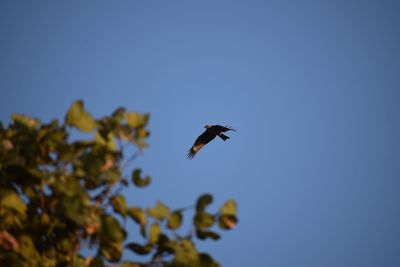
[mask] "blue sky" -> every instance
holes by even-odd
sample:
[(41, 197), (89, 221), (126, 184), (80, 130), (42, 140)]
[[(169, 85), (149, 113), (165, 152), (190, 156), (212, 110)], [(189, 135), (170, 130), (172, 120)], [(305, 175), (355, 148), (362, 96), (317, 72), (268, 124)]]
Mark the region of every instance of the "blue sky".
[[(173, 208), (192, 204), (198, 195), (208, 191), (215, 196), (214, 210), (228, 198), (236, 199), (239, 206), (239, 226), (234, 230), (223, 234), (222, 241), (198, 243), (200, 249), (208, 251), (224, 266), (400, 266), (400, 34), (399, 3), (394, 1), (131, 1), (0, 1), (0, 119), (6, 123), (13, 112), (29, 114), (47, 120), (63, 117), (70, 104), (77, 99), (83, 99), (88, 110), (98, 117), (108, 114), (121, 105), (130, 110), (150, 113), (151, 147), (135, 163), (154, 178), (148, 190), (127, 192), (130, 204), (141, 203), (146, 205), (160, 199)], [(214, 123), (230, 125), (237, 129), (225, 143), (217, 139), (208, 145), (191, 161), (186, 160), (186, 152), (205, 125)]]

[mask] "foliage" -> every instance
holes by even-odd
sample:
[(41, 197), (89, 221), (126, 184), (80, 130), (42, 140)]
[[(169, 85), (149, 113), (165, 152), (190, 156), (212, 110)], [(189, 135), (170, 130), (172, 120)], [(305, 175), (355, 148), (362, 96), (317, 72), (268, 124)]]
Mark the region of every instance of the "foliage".
[[(132, 161), (147, 144), (149, 115), (127, 111), (123, 108), (117, 109), (111, 116), (95, 119), (85, 110), (83, 101), (76, 101), (67, 112), (64, 125), (55, 120), (45, 124), (36, 119), (23, 115), (14, 114), (10, 124), (6, 129), (0, 122), (0, 266), (43, 266), (83, 266), (98, 267), (110, 265), (115, 266), (219, 266), (210, 255), (196, 251), (195, 239), (219, 239), (220, 235), (210, 228), (232, 229), (236, 224), (236, 203), (230, 199), (216, 213), (210, 213), (206, 207), (214, 200), (208, 193), (200, 197), (192, 208), (172, 209), (160, 201), (152, 207), (144, 208), (130, 204), (121, 192), (124, 187), (134, 186), (138, 188), (148, 186), (151, 181), (150, 176), (143, 176), (141, 169), (134, 169), (129, 178), (125, 178), (124, 172), (126, 164)], [(128, 242), (128, 232), (125, 226), (126, 220), (133, 220), (139, 227), (143, 242)], [(179, 231), (182, 227), (184, 214), (190, 209), (193, 213), (193, 225), (184, 236)], [(147, 255), (148, 262), (144, 263), (122, 260), (122, 254), (127, 250), (137, 255)], [(86, 138), (71, 140), (71, 135), (77, 129)], [(125, 148), (132, 144), (136, 151), (127, 158)], [(136, 240), (139, 235), (133, 234)]]

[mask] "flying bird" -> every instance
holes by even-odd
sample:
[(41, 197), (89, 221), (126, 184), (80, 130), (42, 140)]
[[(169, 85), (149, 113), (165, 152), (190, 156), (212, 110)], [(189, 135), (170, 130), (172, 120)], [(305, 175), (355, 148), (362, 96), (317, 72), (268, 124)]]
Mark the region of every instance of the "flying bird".
[(225, 141), (230, 138), (222, 133), (232, 130), (230, 131), (236, 131), (230, 127), (226, 126), (225, 127), (220, 125), (207, 125), (203, 128), (207, 128), (206, 129), (196, 140), (193, 145), (189, 150), (188, 154), (187, 155), (188, 159), (192, 159), (201, 148), (211, 141), (217, 136), (218, 136), (224, 141)]

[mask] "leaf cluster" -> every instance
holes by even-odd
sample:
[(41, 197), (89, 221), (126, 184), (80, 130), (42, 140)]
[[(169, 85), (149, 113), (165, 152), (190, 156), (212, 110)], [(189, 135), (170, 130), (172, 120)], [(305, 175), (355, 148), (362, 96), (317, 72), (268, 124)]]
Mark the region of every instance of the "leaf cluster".
[[(43, 123), (36, 119), (25, 115), (13, 114), (10, 126), (4, 127), (0, 122), (0, 266), (106, 266), (111, 262), (118, 263), (122, 266), (142, 266), (146, 263), (127, 261), (121, 261), (123, 253), (126, 249), (138, 255), (150, 255), (150, 263), (160, 263), (166, 266), (219, 266), (210, 255), (198, 252), (193, 238), (218, 240), (220, 235), (210, 229), (214, 224), (225, 230), (234, 228), (237, 222), (236, 213), (236, 203), (230, 199), (216, 213), (210, 213), (205, 209), (212, 201), (212, 196), (208, 194), (201, 196), (193, 209), (193, 234), (181, 236), (177, 231), (182, 227), (184, 214), (187, 209), (171, 209), (160, 201), (153, 207), (145, 208), (129, 204), (121, 190), (132, 185), (138, 188), (146, 187), (151, 183), (151, 177), (142, 174), (142, 170), (138, 168), (132, 171), (130, 179), (124, 177), (124, 166), (138, 155), (140, 151), (147, 147), (149, 115), (135, 112), (129, 112), (120, 107), (110, 115), (96, 120), (86, 109), (82, 100), (72, 104), (66, 114), (64, 123), (54, 120), (49, 123)], [(128, 234), (124, 221), (129, 219), (139, 225), (141, 235), (145, 243), (127, 242)], [(127, 145), (138, 149), (129, 158), (125, 153)], [(76, 132), (81, 132), (80, 136), (91, 136), (79, 139), (70, 137)], [(83, 253), (84, 247), (94, 251), (93, 256)]]

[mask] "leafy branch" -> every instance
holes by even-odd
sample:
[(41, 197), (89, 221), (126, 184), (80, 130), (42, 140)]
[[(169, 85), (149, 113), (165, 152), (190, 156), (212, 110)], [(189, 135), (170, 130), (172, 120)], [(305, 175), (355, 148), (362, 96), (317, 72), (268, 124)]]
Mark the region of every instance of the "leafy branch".
[[(143, 189), (151, 183), (151, 177), (143, 174), (140, 168), (133, 169), (128, 180), (125, 173), (131, 164), (147, 146), (149, 115), (135, 112), (129, 112), (120, 107), (110, 115), (96, 120), (85, 110), (83, 101), (75, 101), (66, 113), (64, 124), (54, 120), (46, 124), (37, 119), (24, 115), (14, 114), (9, 126), (5, 127), (0, 122), (0, 265), (23, 266), (120, 266), (127, 267), (161, 264), (165, 266), (218, 266), (216, 262), (210, 255), (197, 251), (195, 242), (206, 239), (217, 240), (221, 237), (214, 229), (228, 230), (235, 227), (237, 223), (235, 200), (227, 200), (216, 213), (206, 210), (214, 199), (209, 193), (199, 197), (194, 205), (173, 210), (159, 200), (153, 207), (145, 208), (129, 204), (122, 192), (123, 188), (131, 186)], [(128, 219), (138, 224), (143, 243), (129, 242), (127, 228), (119, 222)], [(127, 250), (132, 252), (137, 256), (146, 255), (150, 262), (121, 261), (123, 254)], [(184, 218), (189, 216), (193, 211), (192, 224), (185, 236), (179, 233), (185, 231), (183, 224)], [(94, 256), (88, 256), (85, 247), (89, 247), (94, 252)], [(133, 152), (126, 158), (125, 154), (133, 148)], [(92, 137), (78, 139), (77, 136)]]

